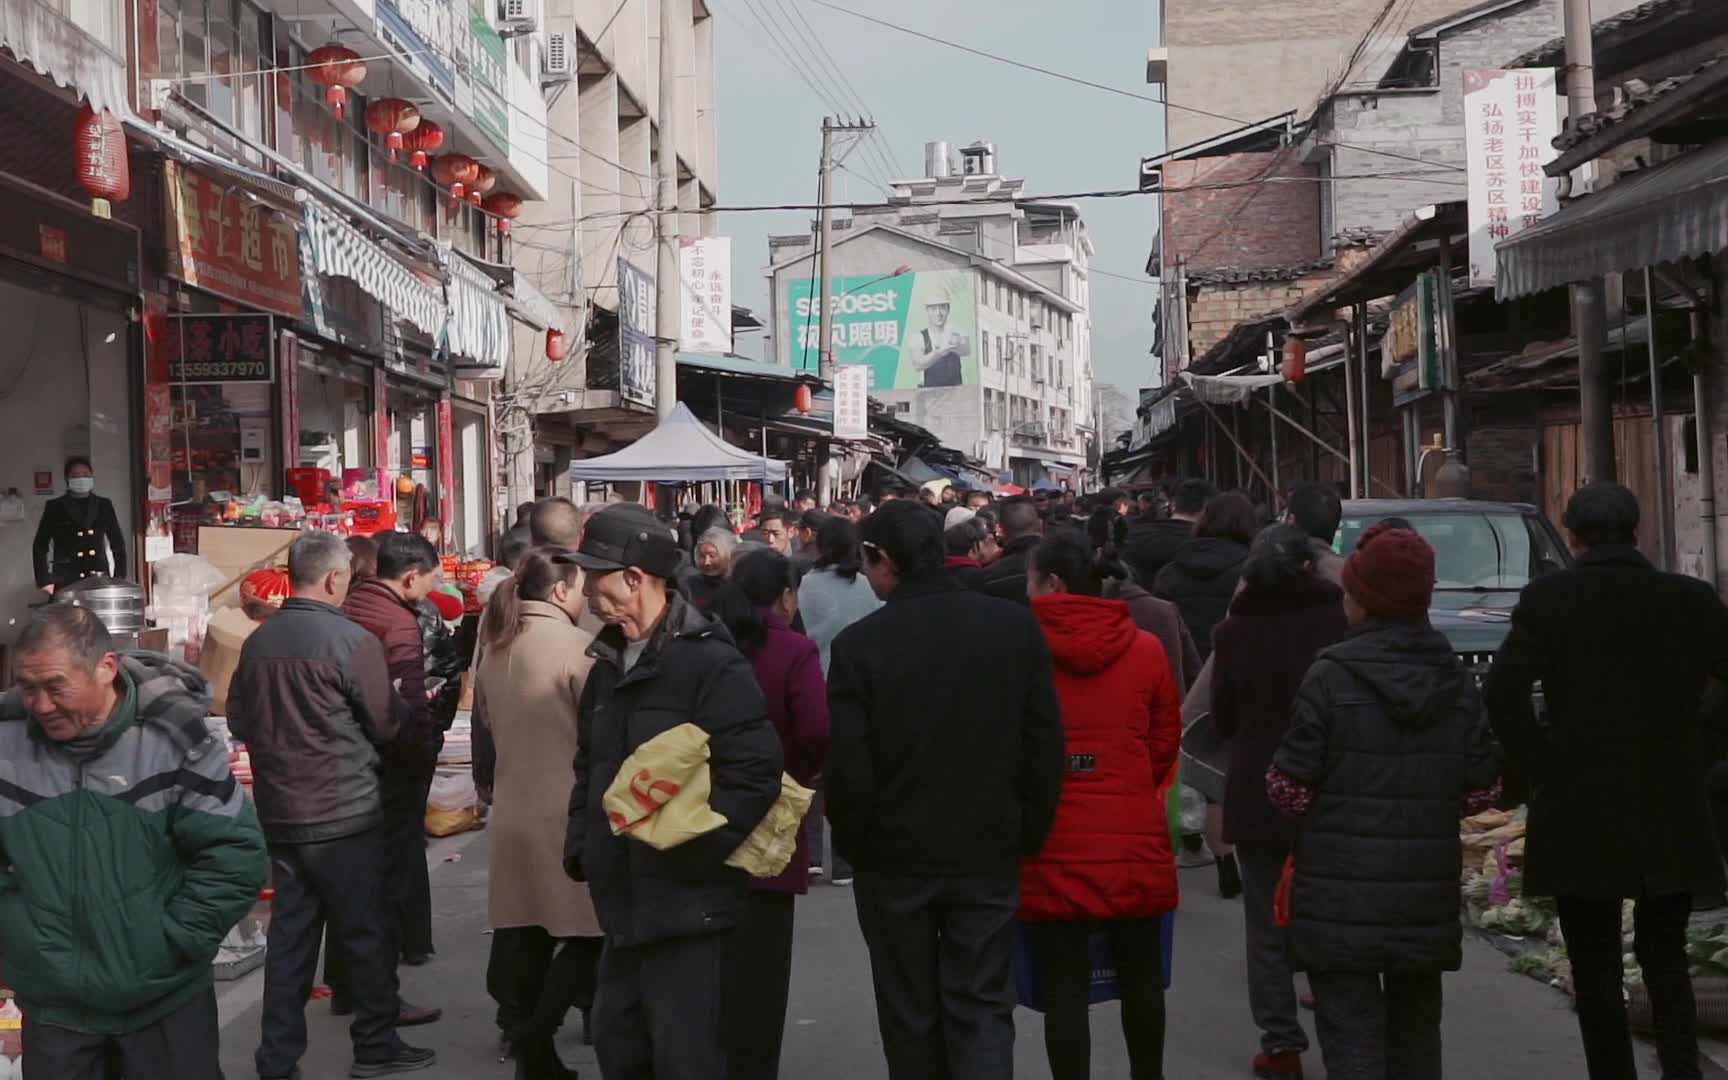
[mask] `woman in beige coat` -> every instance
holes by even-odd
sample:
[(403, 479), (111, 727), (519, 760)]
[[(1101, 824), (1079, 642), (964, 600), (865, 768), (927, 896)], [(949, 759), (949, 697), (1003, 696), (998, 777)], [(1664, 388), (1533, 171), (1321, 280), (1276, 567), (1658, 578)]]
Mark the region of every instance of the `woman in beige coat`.
[(591, 1010), (602, 937), (586, 886), (569, 880), (563, 869), (563, 845), (577, 744), (577, 705), (591, 662), (586, 653), (594, 634), (576, 624), (584, 609), (579, 568), (556, 560), (555, 548), (530, 551), (490, 599), (481, 623), (473, 715), (475, 783), (491, 804), (490, 919), (494, 932), (487, 988), (499, 1005), (498, 1023), (517, 1064), (517, 1080), (563, 1080), (574, 1075), (556, 1057), (552, 1038), (571, 1007)]

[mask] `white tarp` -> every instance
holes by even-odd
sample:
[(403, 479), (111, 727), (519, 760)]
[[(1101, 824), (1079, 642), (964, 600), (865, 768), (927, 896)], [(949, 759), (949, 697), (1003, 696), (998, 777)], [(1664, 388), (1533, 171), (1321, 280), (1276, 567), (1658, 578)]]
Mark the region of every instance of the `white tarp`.
[(1205, 376), (1184, 372), (1179, 376), (1187, 382), (1198, 398), (1212, 404), (1242, 404), (1248, 401), (1254, 391), (1284, 383), (1286, 379), (1280, 374)]
[(672, 413), (654, 429), (629, 446), (614, 453), (571, 462), (569, 473), (571, 481), (690, 483), (730, 480), (753, 480), (780, 483), (787, 479), (786, 463), (762, 457), (726, 442), (712, 432), (680, 401)]
[[(107, 110), (122, 117), (130, 114), (126, 88), (126, 63), (94, 36), (106, 32), (115, 37), (124, 38), (124, 24), (114, 25), (99, 14), (93, 17), (98, 25), (83, 27), (39, 0), (14, 0), (0, 4), (0, 43), (18, 59), (61, 85), (88, 99), (93, 111)], [(98, 11), (117, 5), (96, 5)]]

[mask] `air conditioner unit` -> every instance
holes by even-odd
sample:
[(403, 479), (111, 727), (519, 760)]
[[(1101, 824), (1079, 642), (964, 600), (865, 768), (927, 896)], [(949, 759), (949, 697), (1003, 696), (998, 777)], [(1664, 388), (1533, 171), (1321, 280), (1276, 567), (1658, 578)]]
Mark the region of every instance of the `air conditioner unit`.
[(571, 81), (575, 77), (576, 49), (572, 34), (563, 32), (545, 34), (545, 46), (542, 58), (542, 82), (547, 83)]
[(539, 0), (500, 0), (499, 7), (500, 30), (509, 33), (531, 33), (538, 29), (539, 19)]

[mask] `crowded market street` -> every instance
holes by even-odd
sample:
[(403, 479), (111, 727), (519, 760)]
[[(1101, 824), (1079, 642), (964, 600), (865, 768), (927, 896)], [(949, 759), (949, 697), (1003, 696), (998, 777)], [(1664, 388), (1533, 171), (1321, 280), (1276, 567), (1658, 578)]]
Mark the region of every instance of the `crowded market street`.
[[(405, 995), (445, 1009), (443, 1021), (412, 1033), (416, 1042), (439, 1050), (439, 1063), (421, 1074), (429, 1080), (508, 1077), (512, 1066), (497, 1061), (494, 1005), (485, 990), (487, 834), (481, 831), (433, 841), (429, 848), (437, 957), (426, 967), (402, 970)], [(882, 1080), (886, 1075), (874, 1012), (869, 1003), (869, 968), (850, 889), (817, 885), (799, 901), (794, 970), (782, 1076)], [(1447, 1075), (1479, 1079), (1560, 1080), (1585, 1075), (1575, 1020), (1563, 995), (1507, 971), (1505, 957), (1485, 944), (1467, 941), (1464, 970), (1448, 977), (1445, 1031)], [(1242, 940), (1239, 902), (1220, 900), (1212, 888), (1210, 867), (1185, 871), (1169, 1009), (1166, 1075), (1187, 1080), (1235, 1080), (1245, 1074), (1243, 1047), (1252, 1047), (1255, 1035), (1242, 994)], [(251, 1076), (262, 972), (218, 987), (226, 1074)], [(330, 1016), (325, 1002), (307, 1008), (312, 1040), (301, 1070), (308, 1080), (345, 1076), (350, 1057), (345, 1021)], [(1126, 1055), (1117, 1035), (1118, 1007), (1111, 1003), (1094, 1008), (1096, 1076), (1126, 1076)], [(1040, 1025), (1035, 1014), (1017, 1011), (1016, 1079), (1047, 1077)], [(593, 1049), (580, 1044), (580, 1021), (573, 1012), (558, 1041), (562, 1058), (585, 1077), (598, 1078)], [(1728, 1044), (1706, 1042), (1706, 1077), (1728, 1078)], [(1645, 1049), (1640, 1067), (1654, 1076), (1653, 1052)], [(1316, 1054), (1311, 1077), (1323, 1078)]]

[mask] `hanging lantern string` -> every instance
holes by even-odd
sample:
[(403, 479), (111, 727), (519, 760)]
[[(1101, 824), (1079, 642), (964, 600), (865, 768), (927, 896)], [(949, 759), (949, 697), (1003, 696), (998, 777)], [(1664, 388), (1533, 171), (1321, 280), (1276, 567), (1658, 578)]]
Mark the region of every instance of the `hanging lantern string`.
[[(244, 71), (224, 72), (213, 72), (205, 74), (181, 76), (160, 81), (172, 84), (193, 83), (203, 83), (212, 81), (248, 78), (253, 76), (308, 71), (325, 67), (323, 63), (274, 66)], [(345, 62), (363, 64), (373, 62), (381, 62), (422, 55), (437, 55), (443, 59), (444, 55), (433, 47), (408, 49), (371, 56), (360, 56)]]

